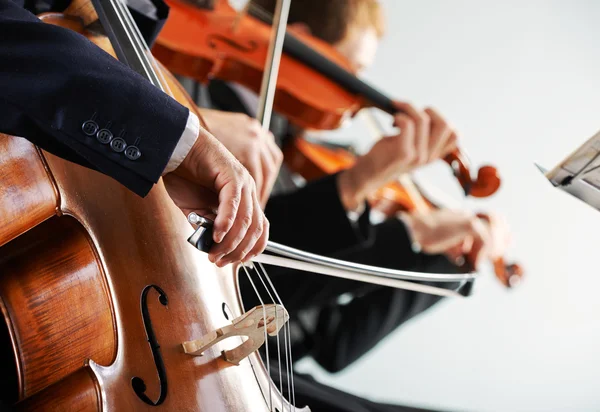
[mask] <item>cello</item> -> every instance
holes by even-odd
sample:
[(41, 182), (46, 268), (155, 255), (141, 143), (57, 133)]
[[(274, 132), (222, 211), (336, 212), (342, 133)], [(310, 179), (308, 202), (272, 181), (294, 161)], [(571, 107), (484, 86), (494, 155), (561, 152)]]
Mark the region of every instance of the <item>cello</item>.
[[(218, 269), (184, 240), (194, 231), (159, 182), (144, 200), (106, 176), (58, 158), (17, 137), (0, 134), (0, 187), (4, 189), (0, 201), (0, 310), (0, 350), (4, 376), (13, 371), (9, 389), (18, 410), (31, 411), (55, 410), (118, 411), (168, 410), (177, 411), (282, 411), (292, 408), (274, 385), (254, 347), (266, 334), (276, 334), (288, 317), (282, 305), (270, 305), (243, 314), (237, 289), (236, 267)], [(129, 59), (153, 70), (155, 84), (192, 110), (197, 110), (176, 80), (146, 52), (127, 8), (118, 0), (74, 1), (64, 13), (49, 13), (39, 16), (44, 23), (58, 25), (78, 32), (114, 56), (111, 40), (119, 42)], [(200, 339), (206, 339), (201, 356), (193, 356), (185, 350)], [(99, 19), (112, 38), (87, 28)], [(239, 334), (253, 338), (242, 342)], [(222, 337), (235, 337), (222, 342)]]

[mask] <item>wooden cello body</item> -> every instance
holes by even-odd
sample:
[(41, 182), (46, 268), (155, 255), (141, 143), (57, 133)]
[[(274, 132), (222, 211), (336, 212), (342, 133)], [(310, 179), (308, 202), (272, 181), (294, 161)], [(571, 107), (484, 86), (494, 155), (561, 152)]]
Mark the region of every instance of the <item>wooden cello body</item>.
[[(254, 353), (236, 366), (220, 358), (221, 351), (239, 346), (240, 337), (218, 343), (199, 357), (184, 354), (182, 344), (228, 324), (242, 313), (236, 273), (230, 266), (220, 270), (185, 240), (194, 231), (169, 197), (160, 181), (145, 198), (140, 198), (110, 178), (48, 154), (21, 138), (0, 134), (0, 309), (0, 361), (4, 378), (3, 397), (11, 403), (18, 401), (16, 409), (30, 411), (251, 411), (283, 411), (285, 402), (276, 397), (269, 405), (267, 394), (277, 392), (258, 354)], [(59, 14), (50, 14), (43, 17), (46, 21), (76, 29), (106, 49), (106, 38), (85, 31), (78, 20)], [(176, 99), (192, 110), (196, 110), (179, 84), (165, 71), (165, 76)]]

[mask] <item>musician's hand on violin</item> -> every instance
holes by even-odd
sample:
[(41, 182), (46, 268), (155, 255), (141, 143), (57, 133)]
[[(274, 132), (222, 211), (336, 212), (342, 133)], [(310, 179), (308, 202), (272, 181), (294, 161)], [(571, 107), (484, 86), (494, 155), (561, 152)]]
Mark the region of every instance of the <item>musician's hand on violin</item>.
[(206, 109), (201, 109), (202, 116), (213, 135), (230, 150), (233, 154), (247, 169), (256, 182), (260, 203), (263, 208), (266, 204), (273, 186), (278, 175), (283, 159), (283, 154), (277, 145), (271, 132), (264, 131), (258, 121), (242, 113), (232, 113)]
[(476, 270), (483, 260), (496, 258), (503, 255), (508, 245), (509, 240), (508, 227), (497, 214), (485, 219), (469, 212), (446, 209), (439, 209), (425, 215), (411, 214), (402, 215), (403, 220), (407, 225), (413, 240), (419, 244), (424, 252), (434, 254), (444, 253), (454, 261), (460, 257), (467, 256)]
[(209, 259), (221, 267), (230, 263), (246, 260), (262, 252), (266, 246), (269, 230), (269, 224), (260, 206), (254, 181), (248, 172), (234, 156), (215, 138), (202, 128), (200, 134), (191, 150), (177, 169), (163, 177), (166, 189), (176, 205), (187, 215), (193, 211), (206, 215), (217, 210), (214, 223), (213, 238), (216, 244), (211, 249)]
[(347, 209), (353, 210), (361, 204), (370, 194), (402, 174), (442, 157), (456, 148), (456, 135), (444, 118), (433, 109), (429, 108), (422, 111), (407, 103), (395, 102), (399, 112), (394, 117), (394, 125), (399, 128), (399, 134), (384, 137), (377, 142), (367, 154), (357, 159), (356, 165), (339, 174), (338, 185), (342, 201)]

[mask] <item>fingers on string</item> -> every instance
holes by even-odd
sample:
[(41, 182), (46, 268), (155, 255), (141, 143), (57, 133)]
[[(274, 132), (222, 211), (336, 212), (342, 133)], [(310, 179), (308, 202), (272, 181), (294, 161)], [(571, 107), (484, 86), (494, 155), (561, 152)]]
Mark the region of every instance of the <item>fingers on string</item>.
[(234, 225), (242, 197), (242, 185), (232, 181), (224, 185), (219, 194), (219, 203), (217, 213), (214, 224), (213, 239), (215, 243), (220, 243), (229, 232)]
[(263, 226), (264, 215), (257, 198), (256, 192), (248, 193), (246, 197), (252, 207), (246, 207), (250, 214), (249, 218), (240, 220), (240, 232), (232, 240), (231, 246), (228, 245), (225, 253), (221, 252), (222, 257), (214, 262), (221, 267), (231, 263), (243, 261), (256, 244), (263, 236), (264, 224)]
[(484, 224), (478, 219), (474, 219), (472, 222), (472, 230), (473, 244), (470, 253), (475, 270), (478, 270), (480, 268), (481, 264), (488, 256), (491, 239), (490, 240), (490, 235)]
[[(417, 164), (423, 164), (428, 160), (429, 156), (428, 150), (429, 146), (430, 130), (430, 126), (431, 120), (426, 112), (419, 110), (411, 104), (403, 102), (396, 102), (396, 108), (401, 112), (408, 116), (413, 120), (415, 127), (415, 142), (416, 160)], [(397, 127), (401, 127), (398, 124)]]
[[(408, 165), (412, 165), (417, 157), (417, 153), (415, 148), (415, 144), (416, 137), (415, 133), (416, 127), (412, 118), (407, 115), (401, 113), (394, 116), (394, 126), (400, 128), (399, 141), (395, 142), (397, 152), (395, 157), (399, 160)], [(391, 136), (392, 140), (395, 137)]]
[(456, 135), (449, 124), (435, 109), (428, 107), (425, 110), (431, 121), (431, 128), (429, 144), (429, 157), (428, 162), (442, 157), (447, 154), (456, 143)]
[[(230, 213), (228, 209), (224, 224), (229, 225), (231, 222), (231, 228), (218, 244), (213, 247), (208, 257), (215, 263), (218, 263), (220, 259), (234, 251), (246, 235), (252, 224), (253, 218), (253, 210), (254, 208), (252, 196), (252, 191), (245, 185), (239, 189), (239, 198), (237, 210), (236, 214)], [(232, 201), (230, 205), (232, 209), (236, 201)], [(220, 218), (221, 209), (216, 219)]]

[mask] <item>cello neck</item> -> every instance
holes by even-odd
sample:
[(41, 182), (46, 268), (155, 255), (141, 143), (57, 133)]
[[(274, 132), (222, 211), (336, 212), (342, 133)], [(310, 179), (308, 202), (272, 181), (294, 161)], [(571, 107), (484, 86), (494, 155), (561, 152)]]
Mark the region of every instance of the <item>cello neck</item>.
[(141, 75), (148, 80), (154, 85), (162, 90), (162, 84), (157, 74), (153, 63), (150, 58), (149, 50), (126, 5), (120, 0), (92, 0), (93, 5), (119, 60)]

